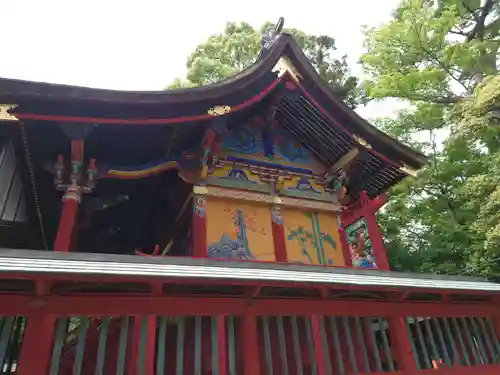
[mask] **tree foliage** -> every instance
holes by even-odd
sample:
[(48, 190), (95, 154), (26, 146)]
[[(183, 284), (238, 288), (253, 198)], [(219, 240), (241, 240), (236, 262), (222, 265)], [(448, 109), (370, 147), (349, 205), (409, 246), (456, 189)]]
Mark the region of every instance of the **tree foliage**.
[(379, 121), (380, 128), (429, 155), (429, 163), (414, 179), (405, 181), (391, 191), (391, 197), (380, 218), (392, 266), (399, 270), (426, 271), (441, 273), (494, 275), (500, 272), (500, 193), (498, 181), (500, 169), (500, 129), (497, 124), (500, 95), (500, 82), (497, 76), (500, 20), (500, 3), (493, 0), (404, 0), (396, 10), (391, 21), (379, 28), (367, 30), (366, 52), (362, 57), (363, 66), (372, 78), (364, 84), (369, 97), (375, 99), (393, 97), (407, 101), (411, 106), (393, 118)]
[[(253, 64), (259, 54), (261, 34), (268, 33), (273, 26), (272, 22), (265, 23), (259, 31), (247, 23), (236, 23), (232, 22), (227, 24), (223, 33), (209, 37), (207, 41), (199, 45), (189, 57), (187, 63), (188, 69), (186, 79), (176, 78), (169, 88), (191, 87), (216, 83), (234, 75)], [(299, 30), (293, 29), (287, 29), (283, 31), (293, 34), (298, 43), (321, 76), (346, 103), (353, 107), (363, 101), (363, 95), (358, 86), (358, 79), (350, 74), (345, 55), (339, 57), (334, 38), (323, 35), (319, 36), (309, 35)]]

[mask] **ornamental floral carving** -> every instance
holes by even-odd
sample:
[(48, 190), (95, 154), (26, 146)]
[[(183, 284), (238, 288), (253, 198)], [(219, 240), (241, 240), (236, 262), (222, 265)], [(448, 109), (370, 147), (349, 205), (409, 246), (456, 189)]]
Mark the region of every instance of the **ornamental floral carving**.
[(218, 105), (214, 107), (209, 109), (207, 113), (212, 116), (221, 116), (227, 114), (231, 111), (231, 107), (227, 105)]

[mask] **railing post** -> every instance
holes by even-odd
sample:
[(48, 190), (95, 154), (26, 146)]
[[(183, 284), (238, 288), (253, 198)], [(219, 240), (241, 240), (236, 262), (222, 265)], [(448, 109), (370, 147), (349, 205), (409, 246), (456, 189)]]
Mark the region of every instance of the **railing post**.
[(228, 375), (227, 366), (227, 342), (226, 315), (221, 315), (217, 317), (217, 340), (218, 352), (217, 350), (218, 358), (218, 375)]
[(259, 354), (259, 347), (257, 325), (257, 320), (255, 315), (248, 315), (250, 314), (242, 316), (241, 321), (241, 330), (239, 335), (242, 345), (242, 355), (241, 357), (244, 362), (242, 367), (243, 367), (243, 375), (261, 375), (261, 368)]
[(316, 315), (311, 315), (310, 319), (312, 334), (314, 351), (314, 355), (317, 368), (317, 375), (327, 375), (326, 358), (329, 354), (328, 352), (325, 352), (325, 347), (324, 336), (325, 334), (324, 329), (324, 325), (320, 325), (320, 316)]
[(49, 316), (41, 313), (28, 316), (20, 352), (16, 375), (46, 375), (49, 367), (51, 356), (54, 332), (54, 328), (56, 319), (54, 316)]
[(130, 346), (129, 357), (127, 360), (127, 375), (133, 375), (137, 374), (146, 375), (154, 375), (154, 370), (156, 330), (156, 316), (151, 315), (149, 316), (135, 316), (133, 320), (132, 329), (130, 336)]
[(409, 334), (405, 322), (405, 318), (401, 317), (390, 317), (388, 320), (392, 354), (397, 364), (397, 371), (401, 371), (405, 373), (411, 373), (417, 370), (416, 364), (413, 357)]

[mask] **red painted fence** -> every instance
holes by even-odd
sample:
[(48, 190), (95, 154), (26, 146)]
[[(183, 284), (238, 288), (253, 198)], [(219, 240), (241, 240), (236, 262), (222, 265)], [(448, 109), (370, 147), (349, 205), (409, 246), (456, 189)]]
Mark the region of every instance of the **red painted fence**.
[(354, 301), (325, 301), (290, 299), (207, 297), (102, 296), (81, 294), (70, 296), (49, 296), (44, 298), (16, 295), (0, 295), (1, 328), (0, 333), (0, 373), (16, 373), (22, 375), (130, 375), (134, 374), (225, 375), (335, 375), (394, 373), (399, 374), (460, 374), (491, 375), (500, 373), (500, 312), (497, 306), (473, 304), (398, 303)]

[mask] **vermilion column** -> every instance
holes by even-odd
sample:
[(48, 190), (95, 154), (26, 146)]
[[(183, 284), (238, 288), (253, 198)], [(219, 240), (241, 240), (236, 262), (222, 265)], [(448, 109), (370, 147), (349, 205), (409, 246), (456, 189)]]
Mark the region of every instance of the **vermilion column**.
[(273, 245), (274, 243), (275, 260), (278, 262), (288, 262), (286, 247), (286, 242), (282, 216), (281, 211), (279, 206), (273, 206), (271, 213), (272, 225)]
[(316, 315), (310, 316), (310, 318), (314, 349), (314, 353), (317, 370), (317, 375), (327, 375), (326, 362), (326, 357), (330, 354), (326, 351), (325, 353), (326, 344), (324, 341), (324, 337), (321, 331), (324, 330), (324, 325), (320, 324), (320, 316)]
[(241, 360), (243, 361), (243, 375), (261, 375), (261, 369), (259, 351), (260, 344), (258, 338), (256, 315), (243, 315), (241, 318), (241, 323), (239, 339), (242, 345), (242, 349), (240, 353)]
[(350, 267), (352, 267), (352, 258), (351, 254), (349, 250), (349, 245), (347, 240), (347, 236), (344, 229), (339, 227), (339, 236), (342, 248), (342, 251), (344, 259), (345, 266)]
[[(154, 375), (155, 362), (156, 319), (156, 316), (151, 315), (146, 317), (140, 316), (134, 316), (130, 338), (131, 338), (130, 343), (129, 356), (127, 360), (127, 375), (134, 375), (138, 374), (145, 375)], [(142, 337), (144, 340), (144, 347), (140, 348)]]
[(192, 257), (207, 257), (207, 232), (206, 221), (205, 198), (198, 196), (194, 196), (193, 216), (192, 229)]
[(397, 364), (397, 371), (408, 373), (412, 373), (417, 370), (412, 351), (408, 331), (403, 317), (392, 317), (388, 319), (389, 326), (389, 330), (391, 345), (391, 349), (393, 352), (393, 357)]
[(372, 247), (373, 253), (376, 263), (378, 269), (385, 270), (390, 270), (389, 264), (386, 251), (378, 225), (375, 218), (375, 213), (370, 214), (365, 216), (367, 228)]
[(62, 206), (60, 218), (54, 246), (54, 251), (69, 251), (72, 247), (72, 240), (75, 227), (78, 209), (81, 199), (81, 191), (80, 187), (76, 185), (71, 185), (66, 191), (62, 199)]
[(226, 336), (227, 338), (226, 331), (226, 316), (221, 315), (217, 317), (217, 329), (218, 335), (217, 339), (218, 351), (217, 350), (218, 356), (218, 375), (228, 375), (227, 365), (228, 361), (227, 360), (227, 343)]
[(27, 323), (23, 339), (23, 344), (21, 348), (16, 374), (19, 375), (46, 375), (48, 372), (52, 351), (52, 345), (54, 332), (55, 316), (48, 316), (41, 313), (32, 315), (28, 315)]

